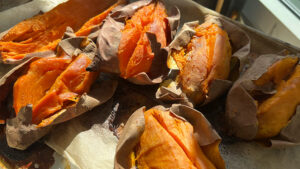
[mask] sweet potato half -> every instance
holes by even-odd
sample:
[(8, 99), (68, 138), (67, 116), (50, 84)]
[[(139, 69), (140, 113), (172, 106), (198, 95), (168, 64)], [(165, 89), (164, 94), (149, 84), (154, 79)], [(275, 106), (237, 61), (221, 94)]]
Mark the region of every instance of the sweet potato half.
[(166, 10), (161, 2), (157, 1), (150, 4), (139, 9), (131, 18), (126, 21), (125, 27), (122, 31), (122, 34), (118, 50), (119, 67), (121, 73), (121, 77), (125, 78), (129, 78), (141, 72), (149, 72), (151, 67), (152, 61), (154, 57), (149, 40), (146, 33), (147, 32), (155, 34), (158, 42), (160, 43), (162, 48), (167, 46), (167, 23), (166, 16), (167, 18)]
[[(90, 32), (94, 26), (100, 24), (113, 8), (122, 1), (118, 1), (117, 3), (113, 4), (114, 3), (109, 1), (95, 0), (70, 0), (66, 2), (59, 5), (50, 11), (21, 22), (16, 25), (7, 32), (0, 40), (0, 55), (4, 61), (8, 59), (20, 60), (25, 57), (25, 55), (30, 53), (35, 52), (50, 50), (54, 50), (62, 37), (65, 31), (67, 26), (71, 27), (75, 31), (77, 36), (87, 36)], [(111, 5), (113, 5), (105, 11), (104, 10)]]
[(28, 71), (15, 82), (13, 89), (13, 105), (16, 115), (24, 105), (31, 104), (33, 105), (32, 119), (32, 123), (38, 124), (48, 117), (62, 109), (75, 104), (83, 93), (88, 92), (92, 84), (98, 75), (98, 72), (89, 72), (85, 70), (92, 61), (89, 57), (82, 53), (78, 56), (74, 58), (64, 55), (58, 57), (42, 58), (34, 61), (30, 63)]
[(295, 114), (296, 108), (300, 103), (300, 65), (297, 65), (299, 59), (288, 57), (276, 62), (269, 68), (267, 72), (262, 75), (259, 79), (253, 82), (258, 86), (262, 86), (271, 83), (275, 84), (276, 92), (275, 94), (264, 100), (259, 102), (257, 115), (258, 123), (258, 130), (256, 138), (260, 139), (265, 138), (269, 138), (275, 136), (279, 134), (281, 129), (286, 126), (293, 115)]
[(199, 146), (194, 134), (193, 127), (189, 122), (185, 121), (168, 111), (163, 111), (155, 109), (151, 109), (145, 112), (144, 111), (145, 123), (145, 128), (143, 133), (140, 138), (140, 140), (132, 157), (132, 165), (136, 166), (140, 169), (147, 169), (151, 168), (162, 169), (187, 168), (192, 169), (205, 169), (224, 168), (224, 162), (220, 155), (218, 146), (219, 142), (203, 148)]
[[(180, 71), (177, 81), (181, 86), (184, 92), (188, 97), (193, 102), (197, 104), (202, 103), (205, 99), (209, 90), (209, 86), (211, 82), (215, 79), (220, 79), (225, 80), (228, 78), (230, 69), (231, 49), (229, 39), (227, 33), (223, 30), (216, 24), (212, 23), (212, 24), (203, 23), (205, 24), (200, 25), (195, 28), (195, 34), (192, 38), (188, 45), (184, 47), (180, 50), (172, 50), (171, 55), (175, 61)], [(170, 59), (168, 61), (168, 65), (172, 64)]]

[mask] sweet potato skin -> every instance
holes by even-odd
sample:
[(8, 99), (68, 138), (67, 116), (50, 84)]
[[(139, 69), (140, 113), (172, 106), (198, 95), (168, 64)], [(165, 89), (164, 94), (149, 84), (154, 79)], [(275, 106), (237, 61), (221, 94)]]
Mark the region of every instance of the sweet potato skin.
[(136, 159), (138, 168), (144, 169), (145, 168), (155, 168), (159, 169), (178, 168), (191, 168), (204, 169), (215, 168), (215, 166), (210, 162), (201, 149), (193, 134), (193, 127), (187, 122), (185, 122), (178, 118), (171, 115), (170, 112), (166, 112), (154, 109), (150, 109), (144, 113), (145, 115), (145, 128), (144, 132), (141, 137)]
[(209, 89), (209, 84), (215, 79), (227, 79), (229, 75), (230, 67), (231, 52), (231, 48), (229, 40), (227, 33), (218, 26), (219, 25), (213, 24), (207, 25), (206, 23), (195, 28), (196, 34), (187, 46), (178, 51), (172, 51), (172, 55), (180, 71), (179, 77), (177, 79), (181, 86), (183, 90), (192, 101), (196, 104), (202, 103), (205, 99)]
[[(0, 48), (1, 56), (3, 60), (9, 59), (13, 59), (18, 60), (24, 58), (26, 54), (34, 52), (44, 51), (49, 50), (54, 50), (62, 37), (65, 31), (67, 26), (70, 26), (75, 32), (78, 31), (77, 36), (85, 36), (89, 34), (93, 26), (93, 25), (100, 24), (102, 21), (108, 14), (118, 3), (117, 3), (103, 13), (99, 14), (103, 7), (103, 1), (95, 0), (70, 0), (66, 2), (59, 5), (50, 11), (44, 14), (36, 16), (25, 21), (21, 22), (9, 30), (7, 34), (4, 35), (0, 41)], [(80, 28), (83, 24), (83, 26), (80, 30)], [(88, 22), (84, 24), (87, 20)], [(98, 14), (98, 16), (94, 16)]]
[(119, 64), (120, 72), (121, 72), (120, 76), (126, 79), (135, 75), (141, 72), (149, 72), (151, 67), (152, 61), (154, 57), (146, 32), (152, 33), (156, 35), (157, 40), (164, 48), (167, 44), (167, 37), (166, 32), (167, 26), (166, 17), (167, 17), (165, 9), (161, 2), (156, 2), (143, 7), (140, 9), (128, 20), (126, 22), (125, 28), (123, 29), (118, 51)]
[[(291, 117), (294, 115), (296, 108), (300, 103), (300, 96), (299, 98), (300, 92), (300, 67), (298, 64), (295, 69), (290, 78), (286, 81), (281, 79), (280, 83), (278, 83), (277, 92), (272, 96), (266, 100), (259, 106), (257, 114), (258, 124), (258, 131), (256, 137), (258, 139), (270, 138), (279, 134), (281, 129), (286, 126)], [(291, 69), (287, 69), (286, 63), (285, 63), (278, 67), (283, 69), (283, 73), (272, 76), (275, 81), (279, 81), (280, 78), (275, 77), (283, 77), (283, 75)], [(272, 69), (271, 68), (272, 72), (277, 72), (276, 69)], [(267, 78), (270, 79), (272, 78)]]

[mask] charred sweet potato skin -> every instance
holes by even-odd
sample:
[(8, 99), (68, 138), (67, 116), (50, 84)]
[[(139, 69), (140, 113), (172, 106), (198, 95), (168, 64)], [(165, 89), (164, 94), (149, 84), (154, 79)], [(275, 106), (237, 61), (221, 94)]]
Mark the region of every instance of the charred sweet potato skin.
[(230, 67), (231, 52), (231, 48), (229, 40), (227, 33), (223, 30), (216, 24), (204, 24), (198, 26), (195, 28), (196, 34), (192, 38), (189, 44), (184, 48), (178, 51), (174, 50), (171, 54), (180, 70), (180, 74), (177, 80), (181, 85), (183, 90), (192, 101), (197, 104), (204, 101), (209, 89), (209, 84), (215, 79), (227, 79), (229, 75)]
[(130, 19), (126, 21), (125, 28), (123, 29), (118, 51), (119, 67), (121, 72), (120, 76), (126, 79), (135, 75), (141, 72), (145, 72), (148, 73), (151, 67), (152, 61), (154, 57), (149, 40), (146, 34), (146, 32), (152, 33), (156, 35), (157, 40), (161, 45), (162, 47), (166, 47), (167, 43), (167, 23), (166, 19), (167, 15), (164, 7), (161, 2), (155, 2), (143, 7), (136, 12)]
[(17, 114), (20, 108), (29, 104), (33, 104), (32, 121), (35, 124), (39, 124), (43, 120), (60, 110), (77, 102), (79, 98), (83, 93), (88, 92), (92, 84), (98, 75), (98, 72), (89, 72), (85, 70), (92, 61), (89, 57), (84, 54), (81, 54), (73, 60), (69, 57), (46, 58), (42, 58), (30, 64), (30, 67), (27, 73), (17, 80), (14, 86), (14, 109)]
[[(287, 125), (289, 121), (296, 111), (296, 107), (300, 104), (300, 68), (299, 64), (295, 67), (298, 61), (298, 58), (286, 58), (276, 63), (269, 68), (268, 72), (264, 74), (261, 78), (256, 81), (255, 83), (260, 85), (265, 84), (268, 82), (272, 82), (277, 85), (277, 91), (275, 94), (264, 101), (259, 105), (257, 114), (258, 124), (258, 131), (256, 137), (258, 139), (263, 139), (273, 137), (279, 134), (281, 129)], [(292, 75), (289, 77), (290, 73)]]
[(181, 168), (208, 169), (215, 168), (214, 164), (209, 160), (203, 152), (201, 148), (195, 138), (193, 132), (193, 127), (189, 123), (177, 118), (171, 114), (167, 111), (162, 111), (155, 109), (150, 109), (144, 113), (145, 117), (145, 129), (140, 139), (140, 142), (138, 146), (136, 156), (137, 164), (138, 168), (143, 169), (153, 168), (162, 169)]
[[(3, 60), (9, 59), (13, 59), (18, 60), (24, 58), (26, 54), (34, 52), (44, 51), (49, 50), (54, 50), (62, 37), (65, 31), (67, 26), (70, 26), (75, 32), (78, 31), (77, 36), (85, 36), (89, 34), (93, 26), (93, 25), (100, 24), (116, 4), (103, 13), (99, 14), (103, 7), (102, 1), (96, 0), (70, 0), (66, 2), (59, 5), (50, 11), (44, 14), (36, 16), (25, 21), (21, 22), (9, 30), (7, 34), (4, 35), (0, 41), (0, 53)], [(83, 26), (80, 30), (80, 28), (83, 24)], [(84, 24), (87, 20), (88, 22)], [(100, 14), (97, 16), (95, 15)]]

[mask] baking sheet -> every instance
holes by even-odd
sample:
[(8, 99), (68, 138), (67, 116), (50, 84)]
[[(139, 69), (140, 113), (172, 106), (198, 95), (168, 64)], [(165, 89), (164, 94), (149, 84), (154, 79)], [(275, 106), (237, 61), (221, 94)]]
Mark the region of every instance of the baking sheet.
[[(295, 169), (300, 167), (300, 146), (281, 148), (269, 148), (255, 142), (246, 142), (230, 137), (225, 134), (223, 116), (225, 101), (225, 96), (200, 109), (223, 138), (221, 145), (221, 152), (226, 164), (227, 168), (232, 169), (277, 169), (288, 168)], [(84, 128), (80, 125), (76, 125), (72, 134), (74, 137), (65, 142), (65, 146), (71, 148), (75, 144), (77, 148), (72, 148), (72, 151), (82, 150), (84, 152), (86, 146), (91, 143), (88, 137), (95, 138), (99, 138), (99, 135), (93, 136), (94, 131), (98, 132), (104, 129), (111, 132), (110, 134), (112, 141), (117, 138), (117, 133), (113, 133), (110, 129), (116, 128), (127, 121), (126, 120), (138, 107), (145, 106), (149, 108), (159, 103), (153, 99), (157, 86), (137, 86), (121, 80), (122, 83), (117, 90), (115, 95), (109, 103), (111, 108), (118, 107), (113, 120), (108, 125), (104, 123), (108, 116), (98, 116), (100, 121), (92, 121), (92, 124)], [(77, 155), (79, 159), (81, 157), (77, 154), (73, 154), (72, 157), (68, 157), (65, 152), (61, 151), (60, 154), (56, 153), (42, 142), (46, 139), (50, 140), (55, 138), (55, 133), (42, 140), (37, 142), (26, 151), (19, 151), (8, 148), (2, 131), (0, 134), (0, 160), (11, 168), (16, 168), (32, 162), (31, 168), (37, 168), (41, 169), (46, 168), (90, 168), (85, 160), (75, 165), (70, 162), (63, 159), (61, 155), (70, 159)], [(252, 40), (251, 49), (251, 55), (256, 56), (267, 53), (277, 53), (285, 49), (295, 52), (300, 52), (298, 48), (266, 36), (261, 34), (250, 28), (241, 26), (248, 34)], [(166, 0), (166, 2), (171, 2), (179, 7), (182, 16), (181, 23), (192, 21), (197, 19), (203, 22), (205, 13), (217, 14), (189, 0)], [(10, 14), (0, 12), (1, 26), (4, 30), (23, 19), (35, 15), (42, 7), (32, 10), (30, 8), (20, 10), (19, 6), (12, 9)], [(69, 125), (74, 125), (82, 118), (93, 118), (91, 114), (100, 115), (95, 111), (90, 112), (58, 127), (67, 129)], [(107, 152), (103, 146), (103, 149), (97, 148), (93, 149), (89, 148), (90, 154), (95, 156), (96, 153)], [(0, 77), (11, 67), (0, 65)], [(113, 159), (111, 153), (107, 159), (102, 158), (102, 160), (108, 160), (109, 163), (113, 164)], [(36, 4), (43, 3), (47, 7), (45, 0), (33, 0)], [(69, 137), (69, 135), (58, 135), (56, 132), (56, 136), (63, 140), (64, 136)], [(19, 14), (24, 11), (24, 15), (14, 15), (17, 10)], [(112, 153), (114, 144), (109, 149)], [(98, 144), (96, 140), (92, 139), (94, 144)], [(102, 106), (99, 106), (96, 110), (101, 110)], [(95, 158), (90, 155), (91, 161)], [(58, 2), (58, 0), (52, 0), (51, 2)], [(1, 132), (4, 127), (0, 125)], [(81, 142), (79, 147), (76, 142)], [(111, 115), (111, 109), (107, 114)], [(101, 159), (96, 162), (102, 163)], [(77, 128), (81, 128), (81, 130), (75, 130)], [(28, 9), (32, 11), (27, 13)], [(5, 25), (4, 29), (1, 25)], [(70, 149), (65, 150), (71, 151)]]

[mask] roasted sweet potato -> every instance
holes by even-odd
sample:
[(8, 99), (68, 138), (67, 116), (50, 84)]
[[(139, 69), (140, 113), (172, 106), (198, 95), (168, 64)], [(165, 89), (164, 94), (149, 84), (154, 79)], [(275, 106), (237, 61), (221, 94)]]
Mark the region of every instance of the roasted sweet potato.
[(97, 72), (89, 72), (85, 70), (92, 60), (84, 54), (81, 54), (73, 60), (69, 56), (53, 58), (41, 58), (31, 63), (28, 72), (17, 80), (14, 85), (14, 108), (16, 113), (19, 113), (20, 108), (28, 104), (32, 104), (33, 108), (32, 123), (39, 124), (44, 119), (65, 107), (77, 102), (80, 95), (88, 91), (98, 74)]
[[(258, 130), (256, 138), (260, 139), (265, 138), (269, 138), (278, 135), (281, 129), (286, 126), (290, 119), (294, 115), (296, 108), (300, 103), (300, 67), (298, 64), (295, 69), (295, 65), (298, 63), (298, 58), (286, 58), (277, 62), (270, 67), (267, 72), (263, 75), (257, 80), (255, 82), (256, 85), (263, 85), (269, 82), (272, 82), (277, 85), (277, 92), (272, 96), (265, 100), (259, 105), (257, 114), (258, 124)], [(292, 75), (289, 77), (290, 73)]]
[[(152, 168), (163, 169), (184, 168), (209, 169), (216, 168), (215, 164), (207, 157), (205, 153), (206, 152), (211, 155), (218, 151), (218, 143), (210, 147), (206, 147), (205, 152), (202, 149), (195, 138), (193, 131), (193, 126), (189, 123), (177, 117), (173, 114), (168, 111), (162, 111), (155, 109), (151, 109), (145, 112), (144, 111), (145, 123), (145, 128), (138, 145), (136, 149), (136, 153), (133, 164), (137, 165), (139, 169), (145, 169)], [(217, 147), (217, 151), (215, 151), (215, 147)]]
[[(188, 98), (192, 100), (195, 104), (202, 103), (205, 99), (209, 89), (209, 84), (215, 79), (227, 79), (229, 74), (230, 69), (231, 49), (229, 39), (227, 33), (223, 30), (216, 24), (209, 24), (205, 23), (200, 25), (195, 28), (196, 34), (192, 38), (189, 44), (185, 47), (178, 51), (174, 49), (171, 54), (177, 65), (180, 71), (180, 73), (177, 79), (181, 86), (183, 90), (183, 92), (187, 94)], [(167, 64), (171, 64), (169, 60)]]
[(156, 35), (157, 40), (161, 45), (162, 47), (166, 47), (167, 43), (167, 36), (166, 32), (167, 26), (166, 18), (167, 16), (166, 11), (162, 3), (158, 1), (145, 6), (140, 9), (128, 20), (126, 22), (125, 28), (123, 29), (118, 51), (119, 65), (121, 76), (126, 79), (135, 75), (141, 72), (145, 72), (148, 73), (151, 67), (152, 61), (154, 57), (154, 53), (152, 51), (149, 40), (146, 34), (146, 32), (152, 33)]
[(108, 14), (118, 3), (107, 9), (104, 13), (103, 10), (114, 3), (109, 1), (93, 0), (70, 0), (66, 2), (59, 5), (50, 11), (41, 15), (36, 16), (30, 19), (21, 22), (9, 30), (7, 34), (4, 35), (0, 41), (0, 53), (3, 60), (9, 59), (13, 59), (18, 60), (24, 58), (26, 54), (34, 52), (49, 50), (54, 50), (62, 37), (65, 31), (67, 26), (69, 26), (76, 32), (77, 36), (85, 36), (89, 34), (94, 25), (100, 24), (102, 21)]

